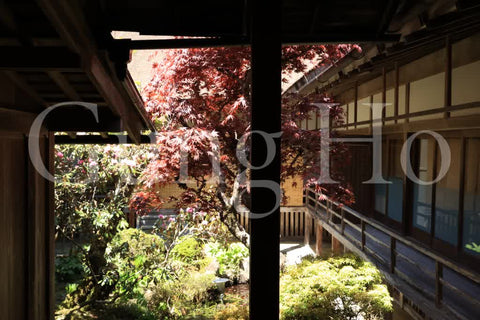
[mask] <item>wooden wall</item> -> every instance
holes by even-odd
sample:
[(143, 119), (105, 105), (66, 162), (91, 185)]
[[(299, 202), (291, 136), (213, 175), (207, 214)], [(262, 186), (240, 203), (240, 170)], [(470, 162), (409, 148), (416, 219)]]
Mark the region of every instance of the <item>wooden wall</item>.
[[(26, 137), (24, 133), (11, 131), (2, 132), (0, 127), (0, 279), (0, 319), (5, 320), (40, 319), (53, 319), (54, 269), (53, 238), (53, 185), (41, 177), (36, 171), (29, 160)], [(51, 167), (51, 162), (44, 160), (48, 159), (53, 147), (48, 138), (43, 137), (40, 142), (40, 147), (44, 161), (47, 167)]]

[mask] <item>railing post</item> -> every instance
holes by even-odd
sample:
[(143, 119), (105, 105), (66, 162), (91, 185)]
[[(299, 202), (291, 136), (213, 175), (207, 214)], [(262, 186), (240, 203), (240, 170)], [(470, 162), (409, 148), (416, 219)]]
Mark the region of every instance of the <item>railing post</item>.
[(443, 265), (438, 261), (436, 261), (435, 264), (435, 302), (438, 307), (442, 304), (443, 294), (443, 288), (442, 284), (443, 278)]
[(331, 223), (332, 221), (332, 212), (331, 214), (332, 208), (331, 203), (329, 199), (326, 200), (327, 206), (327, 214), (328, 222)]
[(390, 273), (392, 273), (392, 275), (395, 271), (396, 261), (396, 239), (393, 237), (391, 237), (390, 240)]
[(365, 233), (365, 224), (364, 220), (361, 220), (361, 250), (364, 251), (365, 247), (366, 240)]
[(323, 226), (322, 226), (320, 221), (315, 220), (314, 224), (315, 230), (316, 239), (315, 246), (315, 252), (317, 256), (322, 254), (323, 233)]
[(304, 233), (304, 243), (305, 245), (309, 245), (310, 243), (311, 225), (311, 217), (308, 211), (305, 211), (304, 214), (304, 222), (305, 226)]
[(344, 209), (345, 208), (341, 207), (341, 234), (344, 235), (345, 225), (345, 216)]

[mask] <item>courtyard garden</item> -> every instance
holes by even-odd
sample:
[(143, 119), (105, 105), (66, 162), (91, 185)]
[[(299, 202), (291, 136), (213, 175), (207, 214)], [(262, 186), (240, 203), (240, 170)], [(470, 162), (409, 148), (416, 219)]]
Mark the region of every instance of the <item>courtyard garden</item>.
[[(170, 50), (159, 55), (157, 61), (152, 63), (152, 81), (141, 90), (146, 109), (157, 129), (155, 141), (149, 145), (56, 145), (55, 169), (57, 319), (248, 319), (249, 291), (249, 233), (239, 222), (240, 207), (246, 208), (250, 205), (249, 166), (244, 162), (250, 157), (249, 142), (251, 107), (251, 72), (249, 48), (204, 48), (188, 50)], [(286, 266), (281, 258), (280, 295), (281, 319), (382, 319), (392, 311), (392, 301), (379, 273), (373, 266), (352, 255), (319, 258), (306, 257), (297, 264)], [(354, 197), (349, 185), (344, 183), (319, 186), (315, 181), (321, 170), (318, 161), (321, 135), (319, 130), (303, 130), (299, 123), (307, 121), (318, 111), (311, 101), (332, 102), (329, 97), (315, 93), (307, 98), (285, 93), (282, 114), (282, 181), (300, 181), (346, 204), (353, 203)], [(351, 51), (361, 49), (354, 45), (328, 45), (324, 46), (296, 46), (283, 48), (284, 83), (290, 77), (335, 61)], [(338, 143), (332, 146), (332, 160), (342, 158), (332, 169), (332, 176), (341, 181), (341, 165), (349, 165), (348, 150)], [(148, 232), (135, 228), (135, 219), (153, 212), (159, 212), (152, 230)], [(342, 123), (344, 115), (342, 109), (332, 103), (329, 112), (333, 122)], [(168, 203), (175, 203), (174, 215), (163, 215), (159, 210)], [(174, 184), (179, 192), (165, 193)], [(289, 200), (286, 193), (282, 201)]]
[[(248, 319), (248, 263), (249, 249), (235, 238), (214, 212), (206, 212), (190, 206), (180, 211), (174, 217), (159, 215), (153, 231), (149, 233), (130, 227), (124, 210), (134, 189), (134, 183), (139, 176), (150, 151), (143, 147), (132, 146), (112, 147), (57, 146), (57, 182), (56, 186), (57, 206), (57, 241), (60, 245), (56, 259), (57, 305), (56, 319)], [(379, 272), (371, 265), (352, 255), (318, 258), (306, 257), (297, 265), (282, 265), (281, 284), (281, 319), (381, 319), (392, 310), (391, 298)]]

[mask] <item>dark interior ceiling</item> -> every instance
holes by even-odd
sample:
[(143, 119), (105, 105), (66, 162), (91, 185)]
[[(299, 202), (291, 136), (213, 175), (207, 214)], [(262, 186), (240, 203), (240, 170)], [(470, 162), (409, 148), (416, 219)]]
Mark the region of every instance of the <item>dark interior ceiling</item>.
[[(168, 1), (138, 0), (104, 0), (102, 1), (88, 1), (89, 10), (92, 20), (96, 20), (100, 14), (103, 18), (104, 28), (112, 30), (137, 31), (144, 34), (186, 36), (223, 37), (247, 37), (249, 33), (248, 4), (246, 0)], [(384, 38), (391, 19), (403, 1), (387, 0), (354, 1), (350, 0), (325, 1), (304, 0), (284, 0), (282, 4), (282, 33), (287, 41), (308, 41), (325, 39), (337, 41), (367, 39), (372, 40)], [(269, 17), (265, 16), (265, 23), (269, 22)]]

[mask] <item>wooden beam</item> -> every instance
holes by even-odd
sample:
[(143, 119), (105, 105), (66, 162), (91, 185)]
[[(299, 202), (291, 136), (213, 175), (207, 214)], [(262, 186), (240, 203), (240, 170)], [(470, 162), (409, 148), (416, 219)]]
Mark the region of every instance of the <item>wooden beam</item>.
[[(105, 136), (97, 135), (77, 135), (74, 139), (68, 135), (55, 135), (55, 144), (68, 144), (66, 145), (75, 144), (93, 144), (97, 145), (114, 144), (130, 144), (135, 143), (128, 135), (120, 134), (114, 134)], [(154, 144), (155, 140), (152, 141), (150, 135), (141, 135), (139, 143), (144, 144)]]
[[(394, 78), (395, 76), (394, 83), (394, 116), (397, 117), (399, 113), (399, 66), (398, 62), (395, 62), (395, 71)], [(395, 119), (394, 123), (397, 123), (398, 121), (399, 120)]]
[(37, 115), (33, 113), (24, 112), (10, 109), (0, 108), (0, 131), (9, 131), (13, 132), (13, 131), (25, 133), (25, 134), (29, 132), (31, 126)]
[[(272, 184), (272, 189), (261, 187), (251, 187), (251, 212), (254, 214), (271, 213), (265, 216), (251, 218), (250, 225), (250, 319), (255, 320), (259, 319), (274, 320), (279, 320), (279, 280), (280, 272), (279, 268), (280, 248), (280, 208), (277, 204), (277, 198), (281, 195), (280, 184), (280, 169), (281, 165), (280, 148), (280, 138), (274, 138), (275, 150), (267, 150), (275, 155), (270, 163), (261, 169), (251, 170), (251, 182), (258, 181), (267, 181)], [(252, 86), (252, 100), (251, 123), (252, 131), (258, 131), (272, 134), (281, 132), (281, 39), (280, 35), (281, 25), (281, 3), (273, 0), (251, 2), (251, 26)], [(251, 160), (253, 166), (263, 166), (265, 159), (265, 139), (258, 134), (253, 134), (251, 140)], [(269, 16), (269, 23), (264, 23), (265, 16)]]
[(45, 71), (52, 70), (70, 72), (76, 72), (81, 71), (81, 60), (79, 56), (67, 48), (63, 47), (33, 47), (26, 49), (23, 47), (14, 47), (8, 46), (6, 47), (1, 47), (2, 58), (0, 61), (0, 70), (29, 71)]
[(11, 10), (4, 1), (0, 1), (0, 23), (7, 29), (16, 37), (16, 41), (24, 46), (31, 47), (33, 43), (31, 39), (22, 28), (22, 25), (18, 23), (18, 19), (15, 16)]
[(380, 19), (377, 31), (377, 34), (379, 37), (383, 35), (387, 31), (392, 19), (393, 18), (398, 7), (399, 1), (397, 0), (386, 0), (388, 1), (384, 1), (385, 5), (381, 19)]
[(103, 131), (116, 132), (122, 132), (121, 119), (117, 116), (113, 114), (109, 108), (98, 108), (98, 118), (99, 122), (97, 122), (93, 114), (84, 108), (71, 106), (71, 107), (58, 108), (49, 113), (45, 121), (45, 125), (50, 131), (61, 132), (99, 132)]
[(304, 34), (283, 34), (281, 41), (283, 45), (312, 45), (324, 43), (349, 43), (375, 42), (390, 43), (399, 42), (401, 34), (385, 34), (377, 35), (373, 32), (363, 32), (359, 33), (343, 31), (334, 32), (330, 30), (326, 33)]
[(69, 99), (73, 101), (81, 101), (81, 98), (73, 87), (62, 73), (57, 71), (48, 71), (47, 73), (52, 80), (59, 86), (68, 98)]
[(4, 74), (19, 88), (23, 91), (34, 100), (34, 101), (42, 106), (47, 106), (47, 102), (27, 83), (25, 79), (16, 72), (14, 71), (3, 71)]
[[(129, 39), (114, 40), (110, 50), (118, 50), (117, 43), (131, 50), (151, 50), (170, 49), (193, 48), (226, 47), (235, 47), (248, 46), (250, 43), (249, 39), (244, 37), (218, 37), (216, 38), (158, 39), (148, 40), (127, 40)], [(349, 42), (353, 41), (358, 42), (371, 41), (394, 42), (400, 40), (399, 35), (383, 35), (377, 36), (373, 34), (361, 34), (355, 35), (344, 33), (339, 33), (335, 35), (329, 34), (312, 34), (303, 36), (295, 35), (285, 35), (282, 39), (283, 45), (315, 44), (327, 42)]]
[(137, 40), (127, 40), (129, 39), (114, 40), (110, 49), (112, 50), (116, 50), (117, 43), (121, 44), (130, 50), (147, 50), (170, 49), (193, 48), (229, 47), (247, 46), (250, 45), (250, 40), (243, 37), (229, 37), (227, 38), (223, 37), (221, 38), (196, 38), (174, 39)]
[[(445, 87), (444, 89), (445, 91), (444, 106), (451, 106), (452, 102), (452, 48), (451, 37), (447, 34), (445, 41)], [(450, 113), (445, 111), (444, 117), (446, 118), (450, 117)]]
[(105, 99), (115, 115), (120, 116), (124, 128), (135, 142), (140, 142), (140, 131), (146, 128), (140, 117), (121, 84), (115, 76), (112, 76), (112, 71), (104, 65), (93, 40), (93, 38), (81, 8), (71, 1), (51, 0), (37, 0), (40, 7), (62, 38), (69, 46), (73, 50), (79, 54), (84, 64), (83, 66), (89, 78)]

